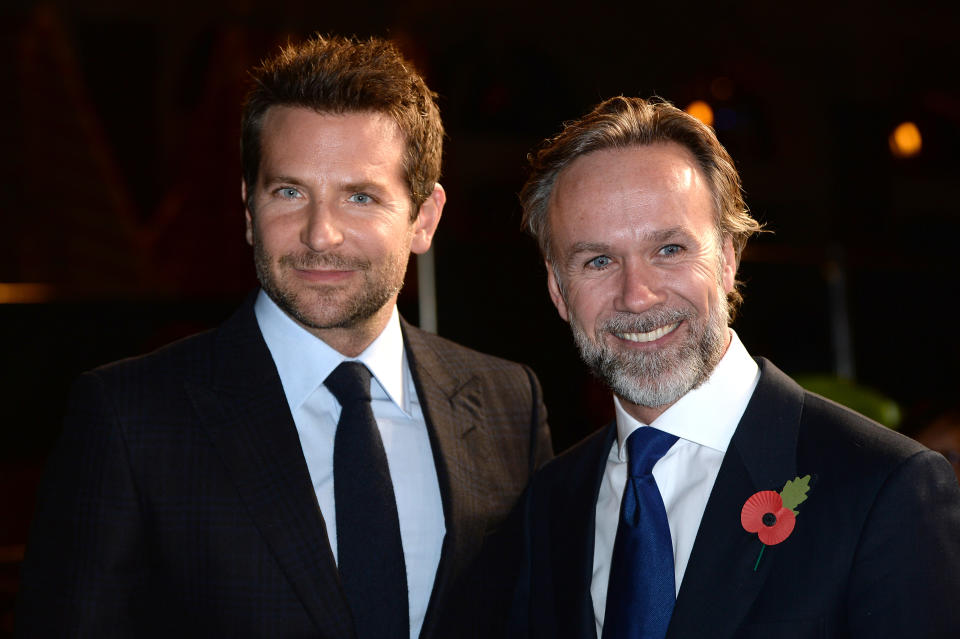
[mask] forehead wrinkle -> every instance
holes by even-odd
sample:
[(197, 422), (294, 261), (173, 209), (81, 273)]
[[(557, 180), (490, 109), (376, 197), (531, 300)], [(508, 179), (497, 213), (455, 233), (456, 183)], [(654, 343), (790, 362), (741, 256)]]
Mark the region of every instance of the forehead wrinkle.
[[(274, 106), (267, 111), (262, 130), (262, 146), (261, 171), (270, 169), (269, 164), (276, 164), (279, 173), (290, 163), (302, 164), (304, 171), (311, 171), (310, 178), (327, 179), (328, 174), (349, 170), (344, 181), (365, 183), (372, 172), (386, 172), (403, 180), (406, 176), (403, 164), (404, 137), (396, 122), (386, 114), (362, 111), (342, 113), (318, 112), (299, 106)], [(349, 130), (344, 130), (343, 125), (350, 122), (357, 124)], [(394, 148), (400, 148), (399, 156), (395, 157)], [(302, 134), (298, 128), (306, 127), (306, 134)], [(319, 176), (312, 175), (322, 168)], [(313, 130), (321, 126), (322, 132)]]

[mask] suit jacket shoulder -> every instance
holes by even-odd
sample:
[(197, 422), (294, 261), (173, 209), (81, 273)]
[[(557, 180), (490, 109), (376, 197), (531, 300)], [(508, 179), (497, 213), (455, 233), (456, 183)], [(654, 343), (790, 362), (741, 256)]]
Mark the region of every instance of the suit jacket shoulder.
[[(702, 519), (668, 633), (668, 639), (707, 636), (716, 639), (756, 637), (960, 637), (960, 551), (960, 488), (946, 460), (915, 442), (829, 400), (807, 392), (766, 360), (760, 360), (761, 374), (758, 385), (730, 443)], [(543, 467), (535, 476), (526, 503), (526, 570), (516, 602), (514, 629), (519, 636), (594, 638), (595, 628), (590, 596), (596, 500), (604, 466), (616, 433), (613, 423)], [(744, 528), (739, 517), (745, 501), (758, 490), (782, 491), (786, 481), (811, 475), (807, 499), (798, 506), (794, 531), (783, 543), (766, 547)]]
[[(525, 488), (533, 471), (553, 456), (540, 382), (528, 366), (476, 351), (415, 327), (404, 321), (402, 325), (408, 358), (419, 396), (428, 409), (426, 415), (435, 431), (454, 429), (460, 437), (472, 436), (474, 428), (492, 444), (491, 456), (503, 458), (504, 464), (499, 480), (503, 482), (515, 475)], [(447, 436), (449, 432), (437, 432), (436, 436)]]
[(140, 636), (315, 633), (318, 627), (330, 628), (331, 636), (349, 636), (350, 622), (328, 545), (319, 543), (325, 533), (300, 446), (272, 359), (258, 331), (250, 300), (218, 329), (177, 342), (150, 354), (104, 366), (81, 376), (72, 390), (61, 438), (47, 465), (28, 544), (17, 611), (17, 631), (24, 636)]
[[(778, 636), (783, 637), (954, 636), (960, 629), (955, 606), (947, 602), (960, 598), (960, 488), (944, 459), (915, 442), (829, 400), (805, 391), (766, 360), (760, 360), (761, 379), (728, 449), (706, 508), (678, 598), (668, 637), (685, 637), (709, 631), (712, 637)], [(796, 507), (796, 526), (788, 538), (777, 545), (763, 547), (756, 534), (746, 532), (738, 519), (745, 500), (759, 490), (781, 491), (788, 480), (810, 475), (808, 498)]]
[[(176, 342), (147, 355), (110, 364), (80, 376), (73, 389), (60, 442), (50, 459), (28, 546), (17, 613), (18, 632), (26, 636), (68, 636), (80, 630), (92, 636), (302, 636), (351, 637), (352, 624), (296, 430), (275, 365), (255, 321), (252, 297), (218, 329)], [(448, 530), (422, 637), (471, 636), (485, 611), (475, 597), (484, 585), (505, 587), (495, 572), (477, 570), (485, 535), (501, 524), (537, 465), (551, 454), (539, 384), (527, 368), (473, 352), (405, 325), (407, 351), (434, 449)]]

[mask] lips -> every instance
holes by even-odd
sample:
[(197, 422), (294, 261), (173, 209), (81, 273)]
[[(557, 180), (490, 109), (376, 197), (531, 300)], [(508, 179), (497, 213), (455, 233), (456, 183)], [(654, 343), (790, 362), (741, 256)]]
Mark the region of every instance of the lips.
[(328, 269), (312, 269), (298, 268), (294, 270), (299, 278), (310, 282), (323, 283), (331, 283), (338, 282), (350, 277), (356, 271), (350, 270)]

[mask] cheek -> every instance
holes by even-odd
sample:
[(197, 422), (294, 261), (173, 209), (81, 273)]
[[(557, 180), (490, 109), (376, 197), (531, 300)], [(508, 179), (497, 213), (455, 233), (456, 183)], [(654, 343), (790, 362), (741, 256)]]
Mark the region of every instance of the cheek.
[(598, 316), (602, 315), (606, 311), (612, 311), (613, 307), (612, 297), (608, 293), (602, 282), (585, 282), (567, 287), (565, 302), (569, 313), (576, 318), (583, 325), (592, 326)]
[(720, 293), (721, 288), (726, 295), (725, 275), (716, 261), (712, 260), (708, 262), (700, 262), (684, 276), (678, 276), (676, 283), (677, 289), (692, 302), (703, 300), (708, 304)]
[(264, 224), (260, 223), (254, 223), (253, 234), (258, 245), (264, 250), (268, 252), (276, 252), (284, 248), (285, 242), (283, 239), (285, 234), (280, 226), (268, 223)]
[(307, 250), (302, 241), (303, 233), (307, 228), (307, 221), (304, 215), (298, 213), (284, 212), (278, 213), (274, 210), (274, 214), (255, 216), (254, 221), (254, 231), (259, 243), (273, 252), (289, 252)]
[(372, 224), (355, 224), (345, 234), (350, 240), (348, 244), (356, 251), (375, 261), (379, 258), (390, 262), (405, 260), (409, 254), (413, 237), (413, 227), (408, 225), (376, 223)]

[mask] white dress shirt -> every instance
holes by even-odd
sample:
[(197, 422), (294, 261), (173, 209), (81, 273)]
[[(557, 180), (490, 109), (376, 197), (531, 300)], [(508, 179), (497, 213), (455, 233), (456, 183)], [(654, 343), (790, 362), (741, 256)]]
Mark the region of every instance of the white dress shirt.
[(295, 322), (261, 290), (254, 308), (259, 327), (274, 360), (297, 431), (335, 560), (337, 556), (337, 535), (335, 509), (333, 466), (334, 437), (341, 410), (339, 403), (322, 382), (340, 363), (349, 359), (362, 362), (372, 372), (371, 391), (373, 412), (383, 441), (396, 500), (408, 583), (410, 636), (415, 639), (419, 636), (432, 590), (446, 530), (438, 479), (426, 425), (406, 358), (398, 314), (395, 307), (385, 330), (357, 358), (347, 358)]
[[(679, 591), (703, 513), (729, 443), (759, 380), (759, 368), (732, 329), (731, 341), (726, 353), (704, 384), (683, 396), (649, 425), (680, 438), (656, 464), (652, 471), (664, 502), (673, 545), (676, 591)], [(602, 635), (610, 567), (627, 473), (626, 439), (635, 429), (648, 426), (626, 413), (618, 398), (614, 397), (617, 427), (617, 440), (611, 448), (599, 491), (595, 514), (596, 526), (591, 592), (598, 638)]]

